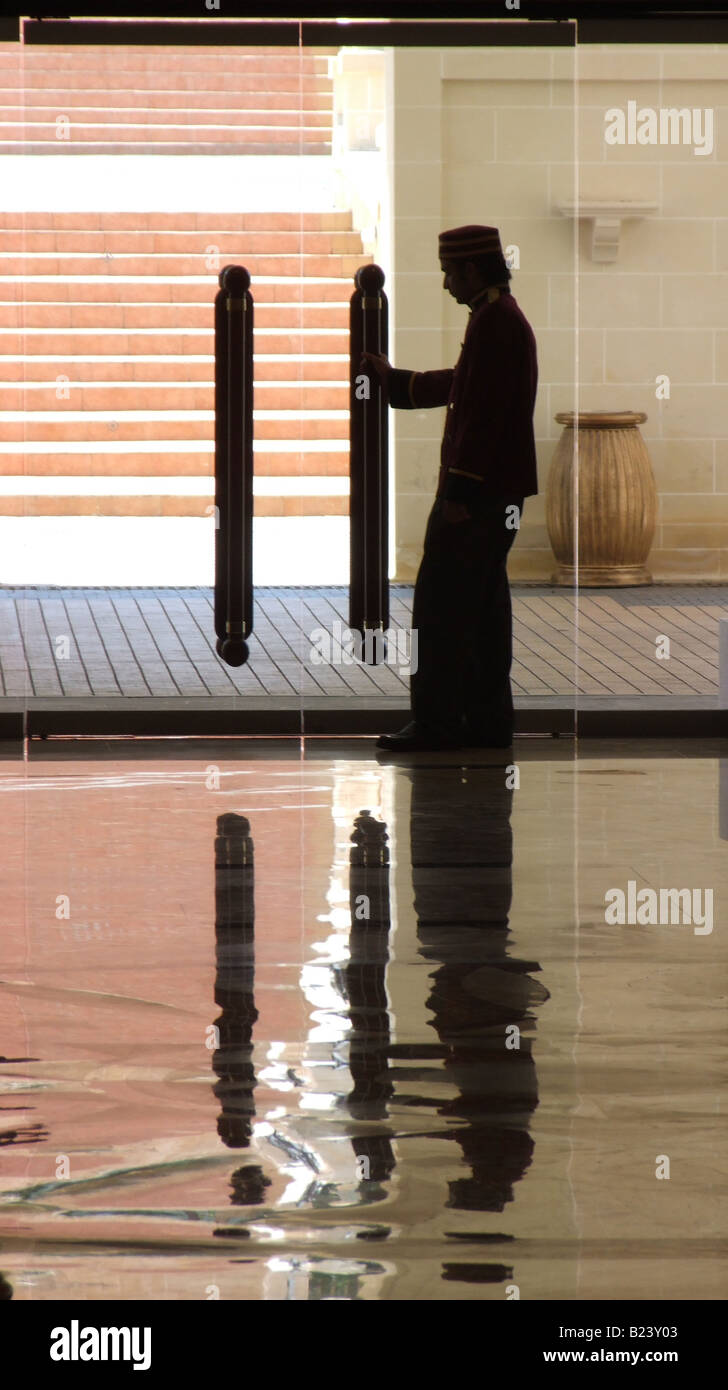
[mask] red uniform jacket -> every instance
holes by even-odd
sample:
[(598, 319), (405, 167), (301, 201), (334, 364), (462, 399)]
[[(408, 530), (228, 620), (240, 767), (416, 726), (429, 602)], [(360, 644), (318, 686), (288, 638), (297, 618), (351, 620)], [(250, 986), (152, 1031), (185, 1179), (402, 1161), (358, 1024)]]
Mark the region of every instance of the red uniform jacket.
[(396, 408), (417, 409), (447, 405), (437, 496), (470, 505), (512, 497), (524, 497), (538, 493), (533, 417), (538, 378), (536, 344), (532, 329), (509, 290), (490, 290), (477, 300), (470, 315), (460, 357), (455, 368), (420, 372), (392, 369), (389, 378), (390, 404)]

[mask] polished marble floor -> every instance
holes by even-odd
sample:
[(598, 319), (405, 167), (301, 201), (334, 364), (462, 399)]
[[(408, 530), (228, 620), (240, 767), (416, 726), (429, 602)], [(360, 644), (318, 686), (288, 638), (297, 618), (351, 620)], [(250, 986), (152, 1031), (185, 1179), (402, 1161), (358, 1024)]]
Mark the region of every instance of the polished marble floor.
[[(50, 742), (0, 750), (0, 842), (3, 886), (0, 982), (0, 1291), (19, 1300), (456, 1300), (720, 1299), (726, 1296), (725, 1058), (728, 871), (728, 763), (724, 743), (591, 743), (517, 739), (512, 763), (496, 751), (377, 760), (372, 741)], [(690, 890), (656, 921), (609, 921), (615, 891)]]

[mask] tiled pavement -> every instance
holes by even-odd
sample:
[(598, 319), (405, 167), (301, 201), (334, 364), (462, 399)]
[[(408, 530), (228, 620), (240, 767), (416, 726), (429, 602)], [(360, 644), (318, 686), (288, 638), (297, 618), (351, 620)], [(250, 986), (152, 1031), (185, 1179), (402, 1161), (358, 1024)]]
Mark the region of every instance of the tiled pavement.
[[(170, 732), (189, 727), (233, 731), (223, 715), (235, 715), (235, 731), (244, 731), (241, 715), (253, 717), (250, 732), (297, 731), (303, 709), (313, 732), (359, 730), (397, 722), (408, 705), (406, 666), (317, 663), (310, 658), (316, 629), (331, 633), (334, 623), (347, 627), (348, 594), (345, 588), (258, 589), (249, 664), (236, 670), (226, 666), (215, 653), (211, 591), (207, 589), (61, 589), (0, 587), (0, 719), (26, 711), (49, 732), (95, 730), (93, 717), (104, 711), (103, 728), (142, 729), (150, 712), (169, 717)], [(728, 618), (728, 586), (696, 586), (570, 591), (547, 586), (513, 585), (514, 643), (513, 687), (521, 728), (546, 729), (550, 715), (568, 715), (562, 729), (573, 728), (573, 711), (691, 711), (711, 715), (711, 732), (723, 732), (718, 699), (718, 622)], [(394, 585), (391, 592), (391, 625), (398, 629), (409, 629), (413, 589)], [(541, 723), (530, 718), (540, 710)]]

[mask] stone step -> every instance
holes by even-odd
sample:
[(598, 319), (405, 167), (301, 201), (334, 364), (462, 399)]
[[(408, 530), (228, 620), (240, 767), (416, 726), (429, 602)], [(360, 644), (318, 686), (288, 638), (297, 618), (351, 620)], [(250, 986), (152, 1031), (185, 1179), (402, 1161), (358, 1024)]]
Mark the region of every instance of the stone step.
[[(158, 86), (163, 77), (208, 75), (216, 82), (224, 75), (245, 79), (254, 76), (297, 76), (301, 73), (328, 78), (329, 56), (316, 50), (283, 47), (268, 50), (219, 47), (216, 51), (187, 48), (175, 49), (157, 45), (141, 48), (86, 45), (49, 46), (32, 44), (22, 48), (22, 69), (27, 83), (50, 76), (79, 80), (96, 73), (105, 81), (115, 77), (122, 86), (122, 78), (133, 78), (138, 83), (145, 81)], [(13, 73), (19, 68), (19, 58), (16, 46), (0, 48), (0, 73)]]
[[(156, 449), (148, 452), (72, 452), (0, 453), (0, 477), (61, 477), (78, 476), (81, 480), (100, 477), (159, 476), (177, 476), (205, 477), (214, 475), (214, 448), (195, 447), (194, 452), (180, 452), (178, 446), (172, 445), (169, 450)], [(320, 449), (267, 452), (256, 447), (254, 453), (254, 470), (257, 477), (346, 477), (349, 472), (349, 449), (329, 450), (323, 441)]]
[[(212, 495), (211, 489), (208, 496), (178, 496), (161, 494), (157, 496), (114, 495), (95, 497), (81, 494), (74, 496), (0, 496), (0, 516), (53, 516), (189, 516), (202, 517), (211, 515)], [(349, 509), (349, 497), (333, 494), (260, 496), (254, 498), (254, 514), (258, 516), (347, 516)]]
[(141, 132), (141, 145), (130, 141), (104, 141), (97, 133), (91, 139), (60, 141), (50, 137), (47, 142), (30, 140), (0, 141), (0, 155), (21, 157), (26, 156), (141, 155), (183, 156), (187, 155), (226, 156), (232, 154), (248, 157), (300, 156), (317, 157), (330, 155), (332, 151), (331, 139), (273, 140), (273, 132), (261, 141), (235, 139), (234, 146), (229, 138), (226, 142), (193, 140), (169, 143), (157, 139), (151, 140), (148, 133)]
[[(200, 441), (212, 446), (214, 427), (211, 412), (205, 412), (210, 418), (200, 420), (194, 417), (194, 412), (170, 412), (173, 418), (138, 419), (118, 413), (111, 418), (96, 419), (87, 414), (81, 419), (47, 419), (51, 411), (42, 413), (46, 418), (25, 417), (22, 421), (2, 421), (2, 436), (5, 443), (31, 442), (36, 443), (85, 442), (108, 443), (122, 441)], [(255, 435), (256, 441), (303, 440), (348, 441), (348, 413), (336, 412), (336, 418), (319, 418), (311, 411), (301, 418), (260, 419), (256, 410)]]
[[(30, 389), (37, 389), (32, 383), (43, 383), (51, 390), (55, 390), (58, 374), (65, 374), (73, 383), (128, 383), (135, 388), (145, 383), (158, 383), (207, 385), (214, 377), (214, 355), (206, 355), (204, 362), (191, 361), (189, 356), (180, 356), (178, 361), (167, 361), (150, 353), (151, 360), (135, 360), (128, 357), (122, 360), (106, 361), (96, 356), (82, 360), (56, 355), (49, 359), (48, 345), (39, 340), (38, 349), (43, 351), (44, 357), (17, 358), (7, 361), (2, 356), (5, 349), (0, 335), (0, 390), (3, 383), (28, 383)], [(254, 358), (255, 387), (277, 382), (282, 384), (327, 382), (348, 386), (349, 356), (320, 361), (312, 356), (282, 361), (256, 354)]]
[(77, 98), (84, 102), (91, 91), (106, 96), (106, 108), (112, 110), (118, 94), (131, 91), (137, 92), (139, 104), (143, 106), (146, 95), (164, 92), (180, 96), (189, 93), (208, 94), (212, 106), (220, 93), (235, 93), (238, 99), (254, 104), (258, 94), (275, 93), (281, 104), (289, 105), (298, 92), (322, 98), (329, 96), (333, 86), (324, 74), (298, 71), (248, 74), (234, 72), (199, 74), (178, 72), (162, 75), (126, 73), (114, 68), (105, 71), (99, 67), (79, 69), (75, 74), (66, 74), (50, 67), (30, 73), (17, 67), (0, 69), (0, 89), (6, 93), (21, 93), (32, 90), (46, 93), (51, 88), (61, 95), (59, 115), (72, 109)]
[[(207, 127), (220, 126), (232, 130), (254, 130), (263, 127), (272, 132), (279, 127), (331, 132), (332, 110), (303, 111), (294, 104), (290, 108), (258, 109), (257, 104), (242, 106), (237, 110), (214, 109), (194, 110), (180, 106), (177, 111), (151, 108), (137, 103), (133, 108), (84, 108), (74, 105), (72, 123), (73, 139), (84, 126), (99, 126), (125, 132), (127, 126), (135, 125), (156, 130), (160, 126), (179, 127), (202, 132)], [(0, 132), (5, 140), (19, 126), (24, 127), (27, 139), (45, 127), (55, 135), (57, 118), (63, 109), (63, 104), (35, 106), (30, 113), (25, 102), (19, 100), (16, 109), (8, 109), (0, 98)]]
[[(70, 411), (193, 411), (214, 409), (214, 386), (189, 383), (152, 385), (131, 381), (120, 386), (97, 383), (85, 386), (74, 385), (72, 381), (68, 384), (68, 399), (55, 399), (56, 382), (26, 386), (0, 386), (0, 411), (56, 411), (66, 409)], [(348, 409), (348, 383), (305, 384), (294, 382), (288, 385), (255, 381), (255, 409), (312, 411)]]
[(60, 254), (141, 254), (145, 256), (207, 254), (211, 244), (227, 259), (245, 264), (244, 256), (252, 255), (361, 255), (361, 235), (355, 230), (280, 230), (276, 229), (258, 230), (173, 231), (157, 232), (134, 230), (117, 231), (84, 229), (62, 231), (57, 229), (23, 230), (19, 228), (0, 228), (0, 251), (1, 255)]
[[(80, 296), (74, 294), (74, 301), (61, 304), (39, 301), (22, 303), (20, 297), (13, 303), (3, 303), (4, 287), (0, 286), (0, 328), (46, 330), (52, 328), (97, 329), (103, 332), (113, 328), (129, 330), (146, 328), (155, 332), (169, 327), (178, 334), (190, 329), (211, 330), (213, 294), (205, 304), (135, 303), (89, 303), (80, 301)], [(255, 304), (255, 331), (276, 330), (287, 335), (296, 335), (302, 327), (308, 330), (348, 330), (349, 305), (340, 301), (331, 303)], [(85, 287), (74, 285), (74, 291)]]
[[(310, 90), (300, 91), (297, 83), (292, 83), (289, 91), (276, 91), (259, 84), (254, 91), (248, 83), (242, 91), (238, 85), (228, 90), (215, 89), (175, 90), (170, 86), (164, 91), (145, 90), (143, 94), (133, 90), (115, 89), (113, 93), (113, 110), (119, 113), (130, 108), (134, 111), (173, 111), (192, 112), (269, 111), (273, 114), (286, 110), (325, 113), (331, 121), (333, 109), (333, 92), (330, 85), (316, 84)], [(67, 107), (72, 100), (74, 111), (95, 110), (107, 113), (109, 108), (109, 87), (91, 88), (84, 84), (82, 89), (44, 85), (40, 87), (5, 86), (0, 72), (0, 110), (7, 112), (46, 109), (56, 114), (68, 114)]]
[[(209, 249), (201, 245), (197, 254), (173, 254), (117, 252), (82, 254), (65, 253), (34, 256), (0, 250), (0, 289), (5, 285), (7, 276), (58, 276), (64, 286), (79, 276), (99, 277), (100, 285), (109, 277), (136, 277), (142, 284), (157, 277), (207, 277), (212, 269), (208, 261), (213, 257), (214, 278), (211, 282), (217, 292), (217, 266), (221, 269), (226, 262), (218, 252), (216, 243), (210, 242)], [(245, 239), (240, 237), (235, 263), (244, 264), (252, 277), (251, 291), (257, 300), (259, 292), (264, 300), (267, 285), (256, 286), (257, 277), (277, 277), (294, 282), (304, 282), (316, 277), (352, 281), (358, 269), (373, 259), (359, 252), (319, 254), (306, 250), (298, 253), (270, 254), (255, 252), (243, 244)]]
[(0, 228), (31, 230), (56, 229), (60, 231), (79, 230), (150, 232), (179, 231), (218, 232), (227, 231), (239, 233), (245, 231), (352, 230), (352, 211), (336, 211), (215, 213), (203, 212), (112, 212), (108, 211), (78, 212), (32, 211), (28, 213), (0, 211)]
[[(117, 307), (166, 306), (177, 304), (186, 324), (190, 322), (188, 314), (195, 306), (211, 315), (218, 284), (216, 275), (161, 280), (149, 276), (125, 281), (102, 277), (82, 280), (56, 279), (47, 280), (27, 278), (19, 282), (0, 274), (0, 304), (12, 307), (14, 303), (30, 307), (35, 304), (62, 302), (100, 307), (108, 306), (108, 318), (116, 317)], [(353, 277), (304, 282), (290, 277), (265, 284), (258, 280), (255, 285), (255, 311), (277, 308), (289, 305), (289, 323), (295, 312), (321, 305), (327, 312), (348, 305), (354, 288)]]
[[(46, 313), (35, 305), (35, 317), (42, 319), (42, 328), (34, 327), (29, 318), (25, 333), (0, 328), (0, 355), (48, 354), (86, 356), (90, 353), (135, 356), (142, 355), (213, 355), (214, 338), (209, 326), (209, 313), (205, 329), (192, 332), (151, 328), (142, 333), (127, 329), (111, 331), (107, 326), (98, 329), (63, 327), (73, 317), (70, 306), (48, 306)], [(344, 324), (335, 332), (293, 329), (289, 332), (271, 330), (263, 332), (258, 315), (254, 335), (254, 349), (265, 364), (265, 354), (296, 355), (305, 363), (305, 354), (348, 354), (348, 335)], [(8, 363), (4, 362), (6, 380)]]
[(213, 100), (218, 92), (234, 92), (255, 96), (259, 91), (291, 96), (300, 90), (309, 93), (330, 93), (332, 84), (324, 71), (301, 70), (296, 66), (269, 72), (262, 68), (255, 71), (187, 71), (145, 72), (119, 67), (115, 62), (105, 67), (97, 62), (82, 64), (70, 72), (49, 61), (44, 67), (4, 63), (4, 55), (0, 55), (0, 88), (6, 91), (45, 90), (50, 87), (66, 93), (66, 99), (71, 105), (77, 96), (84, 97), (87, 91), (106, 92), (108, 104), (113, 105), (116, 93), (136, 91), (142, 100), (146, 92), (209, 92)]

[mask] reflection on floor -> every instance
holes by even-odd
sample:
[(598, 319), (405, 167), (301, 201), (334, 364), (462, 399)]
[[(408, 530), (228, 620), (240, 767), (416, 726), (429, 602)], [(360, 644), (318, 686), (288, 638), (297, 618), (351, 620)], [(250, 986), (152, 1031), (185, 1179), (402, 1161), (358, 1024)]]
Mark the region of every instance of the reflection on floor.
[[(0, 760), (4, 951), (0, 989), (0, 1297), (23, 1299), (464, 1300), (705, 1299), (725, 1294), (724, 1241), (718, 1219), (720, 1088), (725, 1039), (720, 993), (724, 980), (728, 767), (711, 748), (602, 746), (517, 742), (513, 764), (499, 753), (436, 754), (378, 763), (370, 742), (277, 744), (32, 745), (30, 761)], [(671, 912), (629, 920), (635, 893), (689, 889), (666, 897)], [(615, 924), (606, 893), (624, 891), (628, 920)]]

